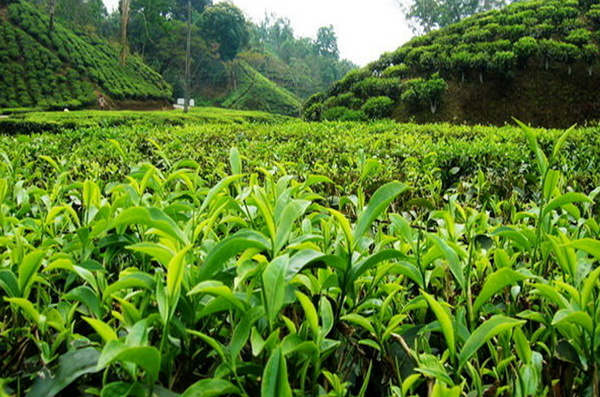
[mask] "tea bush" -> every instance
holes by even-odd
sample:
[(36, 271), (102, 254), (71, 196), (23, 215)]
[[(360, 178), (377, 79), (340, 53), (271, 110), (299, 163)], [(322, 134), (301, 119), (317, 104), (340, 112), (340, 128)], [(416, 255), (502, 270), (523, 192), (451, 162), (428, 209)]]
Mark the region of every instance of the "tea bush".
[[(162, 134), (152, 130), (83, 130), (59, 134), (3, 137), (0, 186), (0, 221), (2, 248), (0, 252), (0, 319), (0, 387), (3, 392), (33, 395), (168, 396), (368, 396), (549, 395), (593, 395), (599, 392), (598, 328), (600, 239), (595, 202), (600, 189), (574, 191), (570, 145), (584, 146), (590, 131), (536, 132), (526, 127), (501, 130), (496, 141), (486, 139), (486, 148), (496, 146), (498, 159), (509, 155), (512, 146), (533, 196), (523, 201), (516, 192), (504, 198), (489, 189), (493, 172), (504, 172), (489, 151), (486, 162), (444, 190), (439, 182), (441, 158), (452, 159), (451, 151), (485, 153), (475, 144), (487, 129), (401, 126), (389, 136), (390, 123), (371, 124), (369, 137), (347, 134), (353, 124), (289, 124), (249, 128), (214, 126), (193, 134), (190, 128)], [(403, 146), (447, 145), (445, 153), (405, 158), (403, 174), (389, 175), (389, 157), (372, 158), (363, 152), (343, 153), (362, 139), (363, 147), (392, 154)], [(347, 191), (338, 191), (330, 170), (348, 166)], [(426, 188), (416, 200), (410, 190), (419, 186)], [(375, 183), (391, 176), (404, 180)], [(398, 142), (392, 139), (403, 129), (405, 134)], [(325, 150), (313, 150), (337, 140)], [(313, 174), (310, 165), (325, 172)], [(211, 172), (215, 182), (204, 179)], [(260, 159), (265, 150), (270, 160)]]

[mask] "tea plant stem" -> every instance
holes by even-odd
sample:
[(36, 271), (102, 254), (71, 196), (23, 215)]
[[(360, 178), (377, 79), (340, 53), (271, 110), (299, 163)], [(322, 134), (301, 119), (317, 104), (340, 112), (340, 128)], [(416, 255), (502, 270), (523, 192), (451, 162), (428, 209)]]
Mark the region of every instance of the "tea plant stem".
[(467, 266), (467, 275), (466, 279), (467, 285), (466, 284), (467, 294), (467, 306), (468, 326), (470, 331), (473, 331), (475, 322), (473, 308), (473, 299), (471, 287), (472, 285), (471, 275), (473, 263), (472, 265), (474, 242), (471, 235), (469, 238), (469, 250)]

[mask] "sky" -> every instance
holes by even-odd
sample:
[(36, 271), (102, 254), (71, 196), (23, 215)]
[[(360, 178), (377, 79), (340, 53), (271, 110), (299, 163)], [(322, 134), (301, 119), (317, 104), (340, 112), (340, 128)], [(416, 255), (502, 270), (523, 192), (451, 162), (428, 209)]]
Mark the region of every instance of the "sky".
[[(396, 0), (228, 0), (240, 8), (248, 18), (255, 22), (263, 20), (266, 13), (273, 13), (279, 17), (285, 17), (289, 19), (296, 36), (315, 38), (318, 28), (324, 26), (333, 25), (338, 38), (338, 45), (341, 57), (348, 59), (361, 66), (378, 59), (381, 54), (387, 51), (393, 51), (412, 37), (412, 33), (403, 18), (402, 12), (398, 6)], [(116, 8), (118, 0), (103, 0), (109, 10)]]

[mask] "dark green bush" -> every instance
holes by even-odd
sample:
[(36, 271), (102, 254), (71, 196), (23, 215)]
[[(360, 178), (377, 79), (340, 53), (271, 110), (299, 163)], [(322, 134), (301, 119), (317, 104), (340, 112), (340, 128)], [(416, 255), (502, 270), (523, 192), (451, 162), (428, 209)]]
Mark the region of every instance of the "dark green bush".
[(387, 96), (393, 99), (397, 99), (401, 95), (400, 82), (398, 78), (388, 78), (368, 77), (354, 85), (351, 90), (356, 96), (365, 99), (375, 96)]
[(428, 104), (432, 114), (436, 113), (438, 107), (448, 86), (445, 80), (438, 75), (440, 74), (434, 74), (430, 79), (416, 78), (405, 83), (405, 90), (401, 96), (401, 100), (406, 103), (413, 106), (421, 106), (424, 102)]
[(394, 105), (394, 101), (388, 97), (384, 96), (379, 96), (368, 99), (361, 108), (361, 110), (369, 119), (374, 120), (386, 118), (391, 116), (393, 109)]
[(345, 107), (337, 107), (325, 110), (322, 115), (322, 119), (328, 121), (364, 121), (368, 119), (364, 112), (355, 110), (349, 109)]

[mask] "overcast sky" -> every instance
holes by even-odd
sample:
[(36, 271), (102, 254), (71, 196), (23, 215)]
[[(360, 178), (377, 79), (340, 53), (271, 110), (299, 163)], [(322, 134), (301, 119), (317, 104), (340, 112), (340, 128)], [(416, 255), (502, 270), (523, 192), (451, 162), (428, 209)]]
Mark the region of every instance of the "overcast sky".
[[(410, 39), (412, 35), (395, 0), (228, 0), (239, 7), (253, 22), (260, 22), (264, 17), (265, 13), (273, 13), (281, 17), (289, 17), (296, 36), (310, 37), (314, 38), (319, 27), (333, 25), (338, 37), (338, 43), (341, 56), (348, 59), (361, 66), (377, 59), (383, 52), (392, 51)], [(110, 11), (118, 4), (118, 0), (103, 0)]]

